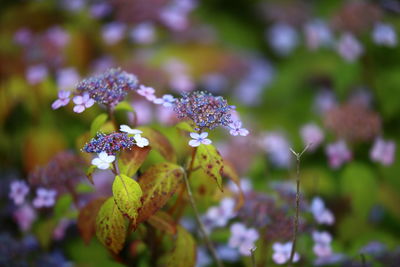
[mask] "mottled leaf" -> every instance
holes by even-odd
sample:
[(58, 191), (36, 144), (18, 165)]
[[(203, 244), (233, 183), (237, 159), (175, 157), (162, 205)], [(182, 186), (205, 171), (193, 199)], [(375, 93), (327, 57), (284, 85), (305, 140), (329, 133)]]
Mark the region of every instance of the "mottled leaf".
[(150, 147), (146, 147), (142, 148), (135, 146), (129, 150), (125, 150), (121, 152), (119, 160), (119, 166), (120, 172), (130, 177), (132, 177), (137, 171), (145, 160), (147, 156), (150, 151)]
[(177, 228), (177, 234), (173, 251), (168, 255), (167, 266), (180, 267), (190, 267), (195, 266), (196, 260), (196, 245), (194, 240), (190, 233), (186, 231), (183, 227), (179, 226)]
[(223, 164), (223, 160), (219, 153), (214, 146), (210, 145), (203, 145), (203, 144), (197, 147), (197, 152), (195, 157), (194, 168), (200, 167), (206, 174), (209, 177), (215, 180), (220, 190), (223, 191), (222, 186), (222, 182)]
[(112, 188), (114, 199), (118, 207), (123, 214), (132, 220), (136, 221), (138, 214), (138, 210), (142, 205), (141, 200), (142, 194), (142, 190), (139, 184), (133, 179), (123, 174), (122, 174), (115, 177)]
[(114, 198), (110, 196), (101, 207), (96, 218), (96, 234), (101, 243), (107, 247), (111, 251), (117, 254), (123, 247), (125, 241), (127, 229), (127, 225), (123, 215), (120, 211), (115, 203)]
[(148, 139), (150, 143), (151, 148), (155, 149), (156, 150), (167, 160), (174, 163), (177, 161), (176, 155), (174, 149), (167, 138), (157, 130), (147, 127), (139, 127), (138, 129), (139, 129), (143, 132), (142, 136)]
[(91, 136), (95, 136), (96, 134), (102, 126), (107, 120), (108, 119), (108, 115), (104, 113), (103, 113), (99, 115), (93, 120), (93, 121), (90, 128), (90, 134)]
[(104, 202), (105, 202), (106, 198), (99, 198), (93, 200), (87, 204), (80, 210), (79, 215), (77, 221), (77, 225), (83, 240), (87, 245), (95, 234), (96, 222), (96, 217), (100, 209)]
[(160, 210), (153, 215), (148, 219), (148, 223), (158, 230), (165, 232), (171, 235), (175, 235), (177, 230), (177, 226), (175, 220), (167, 213)]
[(143, 206), (139, 213), (138, 223), (142, 222), (146, 220), (161, 208), (162, 208), (175, 192), (178, 187), (182, 181), (183, 175), (184, 174), (183, 170), (180, 166), (170, 163), (165, 162), (165, 163), (156, 164), (148, 169), (139, 179), (139, 183), (143, 191), (143, 198), (142, 196)]

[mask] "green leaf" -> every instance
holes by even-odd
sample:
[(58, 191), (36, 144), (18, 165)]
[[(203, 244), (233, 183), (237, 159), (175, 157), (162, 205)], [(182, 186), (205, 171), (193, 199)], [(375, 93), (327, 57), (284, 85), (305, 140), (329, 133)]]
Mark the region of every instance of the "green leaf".
[(177, 234), (175, 242), (175, 246), (172, 252), (168, 256), (167, 262), (167, 266), (180, 267), (190, 267), (195, 266), (196, 260), (196, 245), (194, 240), (190, 233), (186, 231), (183, 227), (179, 226), (177, 228)]
[(200, 167), (206, 174), (209, 177), (215, 180), (220, 190), (223, 191), (222, 186), (222, 182), (223, 164), (223, 160), (219, 153), (214, 146), (210, 145), (205, 145), (201, 144), (197, 149), (196, 155), (195, 157), (194, 168)]
[(110, 197), (101, 207), (96, 218), (96, 234), (101, 243), (107, 247), (111, 251), (116, 254), (122, 249), (125, 241), (127, 229), (127, 225), (124, 218), (122, 214), (115, 203), (114, 198)]
[(165, 162), (163, 163), (157, 164), (149, 168), (139, 179), (139, 184), (143, 191), (143, 198), (142, 196), (143, 206), (140, 211), (139, 216), (138, 223), (145, 221), (161, 208), (165, 205), (175, 192), (183, 180), (184, 170), (180, 166), (170, 163)]
[(149, 146), (141, 148), (136, 146), (134, 146), (129, 150), (125, 150), (121, 152), (120, 157), (118, 162), (119, 166), (120, 172), (130, 177), (132, 177), (137, 171), (143, 163), (147, 157), (147, 156), (151, 149)]
[(97, 167), (95, 165), (91, 165), (87, 170), (86, 172), (86, 176), (88, 179), (90, 183), (94, 185), (93, 177), (93, 173), (96, 169)]
[(104, 113), (103, 113), (99, 115), (93, 120), (93, 121), (90, 128), (90, 135), (94, 137), (104, 123), (107, 121), (108, 117), (108, 115)]
[(142, 131), (144, 131), (143, 132), (142, 136), (148, 139), (151, 147), (152, 148), (158, 151), (166, 160), (171, 162), (176, 163), (177, 160), (176, 155), (174, 149), (167, 138), (161, 133), (158, 131), (154, 129), (147, 127), (139, 127), (138, 129)]
[(115, 177), (114, 182), (112, 188), (114, 198), (116, 204), (122, 213), (123, 214), (128, 217), (135, 222), (137, 218), (138, 214), (138, 210), (142, 205), (141, 200), (142, 194), (142, 190), (139, 184), (133, 179), (123, 174), (122, 174)]
[(67, 194), (65, 194), (61, 196), (57, 201), (54, 208), (54, 216), (55, 218), (59, 218), (63, 216), (67, 213), (71, 206), (72, 202), (73, 201), (71, 196)]
[(120, 102), (117, 106), (116, 106), (114, 110), (117, 111), (123, 111), (134, 112), (134, 108), (127, 102), (125, 101)]
[(175, 127), (181, 130), (188, 132), (195, 132), (195, 131), (190, 123), (186, 121), (182, 121), (175, 125)]

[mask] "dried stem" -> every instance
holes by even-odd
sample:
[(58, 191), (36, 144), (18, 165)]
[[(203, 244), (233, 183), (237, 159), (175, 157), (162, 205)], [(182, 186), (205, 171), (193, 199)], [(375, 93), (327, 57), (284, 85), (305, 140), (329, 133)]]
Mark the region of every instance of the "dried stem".
[(300, 197), (300, 165), (301, 157), (306, 150), (308, 149), (311, 144), (308, 144), (303, 150), (302, 152), (298, 153), (296, 152), (292, 149), (290, 149), (292, 153), (296, 156), (296, 207), (294, 225), (294, 231), (293, 236), (292, 245), (288, 266), (292, 266), (296, 248), (297, 237), (298, 233), (299, 217)]
[(195, 214), (195, 217), (198, 224), (201, 232), (203, 236), (205, 242), (212, 256), (218, 267), (223, 267), (222, 263), (218, 257), (215, 249), (207, 233), (204, 225), (201, 220), (200, 215), (191, 190), (189, 180), (190, 175), (193, 169), (194, 160), (197, 150), (195, 147), (192, 153), (192, 158), (189, 167), (184, 173), (184, 179), (187, 191), (191, 205)]
[(256, 261), (254, 251), (255, 253), (256, 247), (255, 247), (250, 250), (251, 254), (251, 257), (252, 267), (256, 267)]

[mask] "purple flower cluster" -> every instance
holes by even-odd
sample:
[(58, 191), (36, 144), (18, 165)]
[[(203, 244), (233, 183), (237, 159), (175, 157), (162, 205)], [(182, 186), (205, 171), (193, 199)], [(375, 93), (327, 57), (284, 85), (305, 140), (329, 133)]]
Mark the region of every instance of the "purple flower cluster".
[(135, 145), (135, 141), (134, 137), (128, 137), (128, 134), (126, 133), (113, 132), (113, 133), (107, 135), (103, 133), (99, 133), (88, 143), (84, 146), (83, 151), (89, 153), (96, 153), (107, 152), (108, 155), (115, 155), (116, 152), (122, 149), (128, 149)]
[(130, 90), (136, 90), (138, 85), (138, 81), (135, 75), (127, 73), (119, 68), (112, 68), (101, 74), (93, 76), (83, 80), (77, 86), (77, 91), (82, 94), (87, 93), (89, 94), (90, 98), (94, 99), (97, 103), (103, 104), (110, 107), (114, 107), (125, 98)]
[(212, 94), (202, 91), (194, 91), (196, 92), (184, 93), (182, 97), (176, 100), (174, 104), (174, 110), (177, 114), (179, 118), (187, 118), (191, 119), (195, 123), (196, 127), (195, 129), (199, 131), (205, 128), (212, 129), (218, 126), (227, 126), (233, 122), (230, 113), (234, 108), (233, 106), (229, 106), (226, 100), (219, 96), (213, 96)]

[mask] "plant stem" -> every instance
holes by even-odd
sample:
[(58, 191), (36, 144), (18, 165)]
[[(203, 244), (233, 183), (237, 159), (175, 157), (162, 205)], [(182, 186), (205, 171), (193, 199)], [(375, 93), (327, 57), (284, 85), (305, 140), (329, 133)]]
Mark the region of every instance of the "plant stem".
[(112, 108), (107, 108), (108, 114), (110, 118), (111, 122), (112, 122), (115, 129), (116, 130), (118, 130), (118, 124), (115, 118), (114, 112)]
[(184, 176), (184, 178), (186, 186), (187, 191), (191, 205), (195, 214), (195, 217), (198, 224), (201, 232), (203, 236), (205, 242), (212, 256), (219, 267), (223, 267), (222, 263), (219, 259), (215, 250), (215, 249), (212, 244), (205, 229), (205, 227), (202, 222), (195, 202), (190, 186), (188, 178), (185, 171)]
[(190, 161), (189, 167), (184, 173), (184, 179), (189, 199), (192, 207), (195, 214), (195, 217), (200, 229), (201, 234), (202, 233), (204, 241), (206, 244), (211, 255), (216, 263), (218, 267), (223, 267), (222, 263), (218, 257), (215, 249), (207, 233), (204, 225), (201, 220), (200, 215), (191, 190), (189, 180), (190, 174), (192, 173), (194, 162), (195, 156), (198, 148), (194, 148), (192, 154), (191, 163)]
[(311, 144), (308, 144), (303, 150), (301, 153), (297, 153), (293, 150), (291, 148), (291, 152), (296, 156), (296, 208), (295, 212), (294, 229), (292, 244), (292, 245), (288, 266), (292, 266), (296, 248), (297, 237), (298, 233), (299, 218), (300, 196), (300, 160), (303, 153), (308, 149)]

